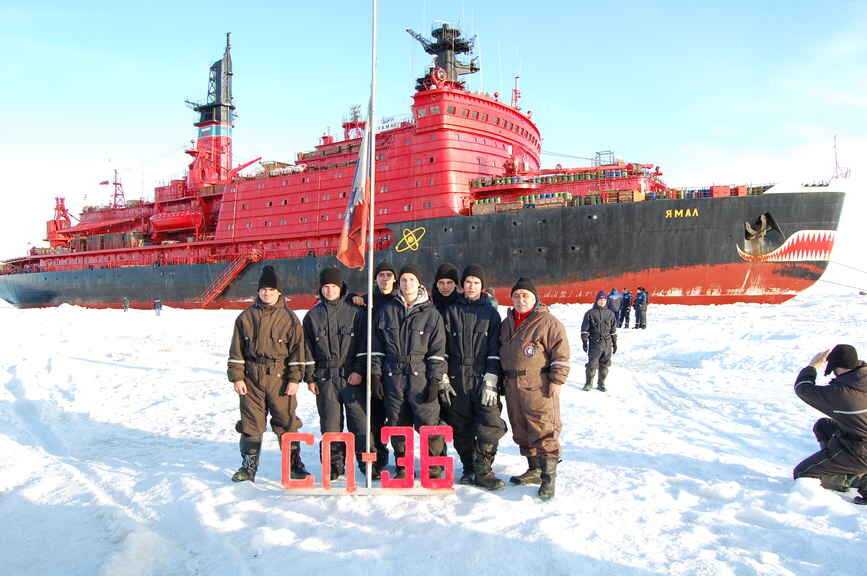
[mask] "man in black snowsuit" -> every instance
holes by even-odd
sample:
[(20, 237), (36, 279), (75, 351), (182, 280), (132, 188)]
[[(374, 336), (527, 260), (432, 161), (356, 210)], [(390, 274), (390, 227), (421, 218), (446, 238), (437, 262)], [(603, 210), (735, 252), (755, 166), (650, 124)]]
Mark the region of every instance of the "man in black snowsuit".
[[(254, 481), (258, 466), (262, 438), (266, 425), (266, 417), (270, 412), (272, 429), (280, 442), (284, 433), (298, 431), (302, 423), (295, 413), (297, 405), (296, 393), (304, 372), (305, 361), (303, 328), (294, 312), (286, 307), (281, 295), (279, 278), (272, 266), (265, 266), (259, 280), (256, 303), (237, 317), (230, 347), (227, 374), (239, 396), (241, 419), (235, 426), (240, 435), (241, 467), (232, 478), (233, 482)], [(300, 447), (297, 442), (292, 444), (290, 457), (292, 478), (305, 478), (308, 474), (300, 457)]]
[(463, 272), (463, 296), (447, 310), (445, 324), (447, 343), (449, 379), (456, 396), (444, 406), (444, 420), (453, 428), (454, 444), (463, 465), (461, 484), (474, 484), (489, 490), (499, 490), (506, 484), (494, 475), (492, 468), (499, 440), (506, 433), (506, 425), (500, 414), (502, 409), (498, 389), (500, 371), (499, 342), (501, 320), (498, 311), (490, 304), (489, 297), (482, 291), (484, 284), (484, 272), (480, 265), (468, 265)]
[(585, 367), (585, 384), (582, 390), (591, 391), (593, 384), (593, 380), (598, 369), (599, 376), (597, 389), (606, 392), (605, 383), (612, 357), (617, 352), (616, 318), (613, 312), (607, 308), (607, 298), (604, 291), (599, 291), (596, 296), (596, 301), (593, 307), (585, 313), (581, 328), (582, 349), (588, 353), (588, 361)]
[(635, 322), (633, 328), (637, 328), (646, 329), (646, 314), (649, 298), (647, 293), (644, 287), (639, 286), (634, 299), (635, 317)]
[[(844, 491), (851, 487), (857, 487), (860, 495), (854, 499), (857, 504), (867, 504), (867, 363), (859, 361), (855, 347), (840, 344), (829, 351), (821, 352), (812, 359), (809, 365), (799, 372), (795, 385), (795, 392), (803, 401), (826, 415), (815, 423), (813, 431), (821, 449), (797, 465), (792, 473), (795, 479), (802, 477), (819, 478), (823, 487)], [(827, 386), (816, 385), (817, 369), (826, 361), (825, 376), (834, 373), (835, 377)]]
[(457, 267), (450, 263), (443, 263), (437, 269), (434, 282), (431, 293), (431, 300), (444, 319), (447, 308), (456, 302), (461, 294), (457, 289), (459, 280)]
[[(381, 390), (372, 389), (371, 400), (371, 426), (372, 444), (375, 448), (377, 459), (373, 467), (372, 478), (378, 480), (381, 472), (388, 464), (388, 449), (381, 439), (381, 429), (385, 424), (386, 416), (384, 398)], [(375, 268), (375, 284), (373, 290), (373, 326), (376, 326), (377, 318), (381, 311), (387, 303), (394, 299), (397, 294), (396, 283), (396, 272), (393, 266), (387, 261), (380, 261)], [(361, 311), (362, 319), (362, 328), (358, 334), (359, 340), (356, 358), (355, 371), (361, 374), (366, 374), (367, 324), (367, 309)], [(360, 306), (367, 307), (369, 300), (368, 295), (361, 296), (355, 295), (352, 299), (353, 303)]]
[[(366, 445), (366, 392), (361, 374), (353, 370), (362, 328), (364, 310), (354, 305), (346, 296), (347, 290), (341, 270), (334, 268), (324, 268), (320, 274), (320, 300), (305, 316), (303, 321), (306, 349), (305, 380), (310, 391), (315, 395), (321, 433), (343, 432), (344, 412), (348, 429), (355, 437), (356, 461), (364, 472), (361, 455)], [(335, 480), (345, 472), (346, 445), (340, 443), (331, 444), (331, 462), (330, 479)]]
[[(445, 336), (442, 318), (430, 300), (424, 287), (420, 270), (415, 265), (407, 265), (402, 268), (398, 278), (400, 289), (398, 295), (384, 306), (378, 315), (373, 330), (372, 368), (371, 383), (374, 394), (385, 397), (386, 421), (389, 426), (435, 426), (439, 424), (440, 408), (438, 397), (443, 375), (446, 369), (445, 354)], [(443, 437), (431, 437), (429, 455), (438, 456), (444, 452)], [(393, 437), (392, 446), (396, 459), (405, 455), (405, 443), (403, 438)], [(403, 466), (395, 466), (395, 478), (404, 478), (406, 473)], [(430, 476), (437, 477), (442, 473), (441, 467), (432, 467)]]
[(631, 312), (633, 295), (629, 288), (624, 288), (622, 295), (622, 300), (621, 313), (618, 324), (618, 327), (622, 327), (629, 328), (630, 314)]

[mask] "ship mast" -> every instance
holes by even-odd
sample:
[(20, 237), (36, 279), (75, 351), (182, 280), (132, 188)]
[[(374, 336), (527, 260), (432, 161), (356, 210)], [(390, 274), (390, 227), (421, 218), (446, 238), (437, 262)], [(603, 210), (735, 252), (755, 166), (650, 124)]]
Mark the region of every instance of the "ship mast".
[[(457, 54), (468, 54), (472, 52), (476, 38), (462, 39), (460, 29), (451, 27), (448, 23), (443, 23), (440, 27), (432, 29), (433, 41), (410, 29), (405, 30), (419, 42), (427, 53), (436, 56), (430, 70), (443, 69), (444, 77), (438, 80), (452, 83), (464, 89), (464, 82), (458, 79), (461, 76), (474, 73), (479, 71), (478, 58), (472, 58), (468, 64), (457, 59)], [(430, 74), (417, 79), (416, 90), (421, 91), (430, 89)]]

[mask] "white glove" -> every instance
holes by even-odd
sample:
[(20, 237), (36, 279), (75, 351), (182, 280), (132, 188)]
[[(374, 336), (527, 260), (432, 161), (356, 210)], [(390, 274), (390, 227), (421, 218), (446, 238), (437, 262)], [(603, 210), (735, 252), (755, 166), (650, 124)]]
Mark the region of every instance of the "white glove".
[(485, 373), (483, 377), (483, 386), (480, 397), (480, 401), (481, 405), (486, 407), (493, 406), (497, 403), (499, 396), (497, 387), (498, 377), (496, 374), (489, 373)]

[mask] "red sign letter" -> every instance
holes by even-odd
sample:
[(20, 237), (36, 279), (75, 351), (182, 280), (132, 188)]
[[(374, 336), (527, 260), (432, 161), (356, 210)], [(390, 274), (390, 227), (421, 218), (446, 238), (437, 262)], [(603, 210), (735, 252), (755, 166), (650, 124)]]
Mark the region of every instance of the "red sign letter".
[(311, 474), (304, 479), (295, 480), (291, 479), (290, 468), (291, 442), (298, 442), (313, 446), (314, 442), (314, 435), (307, 433), (292, 433), (288, 432), (283, 434), (281, 441), (281, 467), (282, 485), (287, 489), (293, 489), (312, 488), (315, 483), (315, 477)]
[[(431, 436), (442, 436), (445, 443), (453, 442), (453, 432), (451, 426), (421, 426), (419, 430), (420, 439), (421, 483), (422, 487), (429, 489), (447, 489), (452, 488), (454, 481), (454, 467), (453, 458), (446, 456), (429, 456), (429, 444)], [(444, 466), (445, 477), (437, 479), (430, 478), (430, 469), (434, 466)]]
[(404, 467), (406, 474), (405, 479), (392, 479), (390, 475), (387, 471), (382, 471), (380, 483), (383, 488), (412, 488), (414, 484), (414, 443), (413, 428), (410, 426), (386, 426), (381, 429), (381, 439), (384, 444), (387, 443), (392, 436), (402, 436), (405, 440), (405, 451), (404, 456), (395, 459), (395, 465)]
[(348, 494), (356, 491), (355, 472), (355, 438), (353, 434), (349, 433), (334, 433), (333, 432), (323, 434), (321, 443), (322, 463), (322, 484), (324, 489), (330, 489), (331, 453), (331, 443), (344, 443), (346, 455), (345, 469), (346, 483), (346, 490)]

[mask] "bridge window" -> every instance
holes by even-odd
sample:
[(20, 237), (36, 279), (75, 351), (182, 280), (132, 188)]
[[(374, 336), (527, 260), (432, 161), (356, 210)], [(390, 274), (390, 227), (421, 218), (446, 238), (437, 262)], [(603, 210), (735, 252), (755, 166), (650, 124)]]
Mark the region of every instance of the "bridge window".
[(288, 200), (286, 199), (282, 199), (281, 201), (281, 205), (286, 206), (288, 204)]
[(498, 126), (500, 125), (500, 119), (499, 117), (495, 117), (494, 123)]
[(483, 115), (482, 113), (481, 119), (486, 122), (488, 121), (489, 114), (485, 113)]
[(265, 207), (271, 207), (273, 203), (271, 202), (273, 201), (267, 201), (265, 205), (267, 206)]
[(479, 112), (477, 111), (473, 111), (472, 114), (472, 118), (474, 119), (478, 119), (479, 115)]
[(430, 114), (439, 114), (440, 112), (440, 107), (437, 105), (433, 105), (435, 106), (431, 106), (430, 112), (432, 113)]
[(412, 204), (406, 204), (405, 206), (404, 204), (403, 210), (407, 212), (412, 210)]
[(284, 218), (279, 221), (279, 225), (281, 225), (282, 226), (287, 224), (287, 220)]
[(271, 221), (266, 220), (265, 222), (264, 220), (264, 226), (266, 227), (270, 227), (271, 225)]
[(450, 114), (455, 114), (456, 110), (456, 107), (454, 106), (448, 106), (447, 109), (447, 113)]
[(320, 216), (321, 220), (326, 221), (330, 218), (329, 217), (327, 214), (324, 214)]
[(465, 108), (461, 111), (462, 116), (467, 117), (469, 116), (469, 109)]
[(426, 114), (426, 109), (424, 108), (419, 108), (417, 111), (417, 117), (420, 118), (424, 117)]
[(303, 216), (299, 218), (299, 222), (304, 223), (306, 223), (308, 220), (308, 218), (304, 216)]

